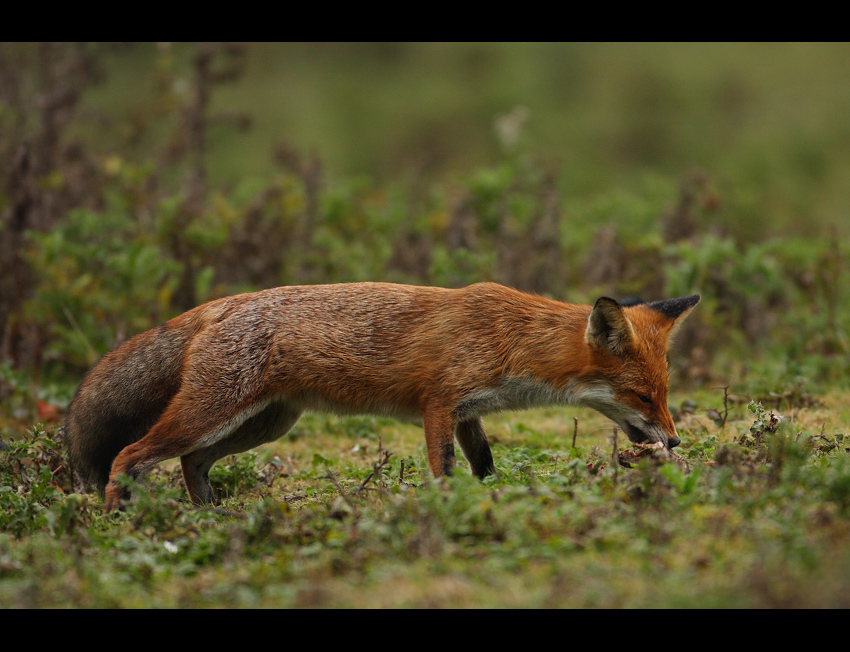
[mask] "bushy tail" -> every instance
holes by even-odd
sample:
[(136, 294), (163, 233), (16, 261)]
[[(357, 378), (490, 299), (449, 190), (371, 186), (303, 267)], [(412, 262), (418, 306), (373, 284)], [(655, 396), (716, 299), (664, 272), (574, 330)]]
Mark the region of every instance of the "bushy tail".
[(89, 485), (93, 485), (102, 493), (107, 485), (113, 461), (122, 449), (142, 438), (157, 421), (180, 386), (180, 371), (186, 344), (191, 335), (185, 329), (164, 325), (134, 337), (105, 357), (91, 370), (74, 397), (66, 413), (64, 427), (64, 438), (73, 470)]

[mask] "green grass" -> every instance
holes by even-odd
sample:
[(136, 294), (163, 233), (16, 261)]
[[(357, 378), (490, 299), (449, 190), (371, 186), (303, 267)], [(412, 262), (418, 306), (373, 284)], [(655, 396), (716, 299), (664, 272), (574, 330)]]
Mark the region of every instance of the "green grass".
[[(463, 461), (455, 477), (434, 482), (428, 473), (421, 430), (380, 419), (338, 419), (311, 414), (277, 444), (220, 462), (212, 478), (224, 497), (217, 508), (199, 509), (187, 505), (177, 465), (167, 464), (136, 488), (135, 499), (123, 513), (104, 515), (100, 497), (60, 492), (64, 472), (53, 473), (62, 456), (41, 429), (3, 453), (0, 488), (0, 607), (845, 607), (850, 605), (850, 439), (846, 393), (825, 393), (816, 405), (781, 405), (782, 421), (774, 433), (769, 428), (769, 413), (753, 413), (742, 403), (732, 403), (726, 425), (716, 425), (705, 408), (723, 409), (722, 393), (712, 391), (683, 396), (698, 407), (681, 413), (679, 425), (686, 465), (643, 460), (631, 469), (611, 466), (611, 425), (588, 410), (545, 410), (497, 416), (487, 420), (499, 477), (480, 482), (468, 475)], [(576, 448), (571, 447), (577, 417)]]

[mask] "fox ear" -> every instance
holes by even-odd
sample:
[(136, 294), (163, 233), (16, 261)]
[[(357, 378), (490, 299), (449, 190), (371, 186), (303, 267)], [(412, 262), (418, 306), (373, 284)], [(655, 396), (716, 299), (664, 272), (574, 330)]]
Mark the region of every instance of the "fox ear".
[(678, 320), (681, 316), (682, 320), (696, 305), (701, 299), (700, 295), (696, 294), (690, 296), (679, 298), (656, 301), (648, 304), (649, 307), (663, 314), (673, 320)]
[(601, 297), (596, 302), (590, 314), (584, 340), (592, 347), (607, 350), (616, 355), (620, 356), (630, 351), (635, 340), (635, 334), (631, 323), (620, 304), (616, 301), (607, 297)]
[(670, 329), (668, 333), (668, 342), (681, 325), (683, 321), (700, 300), (700, 295), (696, 294), (690, 296), (672, 299), (656, 301), (648, 304), (650, 308), (665, 315), (670, 321)]

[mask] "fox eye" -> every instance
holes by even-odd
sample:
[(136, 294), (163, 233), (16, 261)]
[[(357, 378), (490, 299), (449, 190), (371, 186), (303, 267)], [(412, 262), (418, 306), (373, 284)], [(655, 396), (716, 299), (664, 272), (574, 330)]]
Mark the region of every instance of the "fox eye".
[(651, 403), (651, 398), (645, 395), (640, 394), (636, 392), (635, 393), (640, 400), (644, 403)]

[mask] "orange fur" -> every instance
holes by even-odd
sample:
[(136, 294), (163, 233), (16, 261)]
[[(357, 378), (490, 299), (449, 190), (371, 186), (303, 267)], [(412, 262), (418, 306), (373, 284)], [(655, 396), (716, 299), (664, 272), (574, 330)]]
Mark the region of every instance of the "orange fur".
[(481, 417), (489, 412), (554, 404), (577, 404), (597, 409), (618, 422), (630, 438), (676, 445), (676, 431), (666, 405), (667, 383), (666, 355), (670, 334), (697, 302), (698, 296), (623, 308), (611, 299), (600, 299), (595, 306), (566, 304), (486, 282), (458, 290), (377, 283), (282, 287), (208, 302), (130, 340), (97, 364), (82, 383), (66, 415), (65, 434), (73, 463), (105, 493), (107, 509), (115, 508), (127, 495), (114, 480), (123, 473), (134, 477), (161, 460), (180, 456), (187, 489), (196, 504), (213, 501), (207, 472), (217, 459), (283, 436), (305, 410), (381, 414), (423, 424), (430, 467), (436, 477), (450, 472), (455, 462), (455, 437), (477, 477), (495, 472)]

